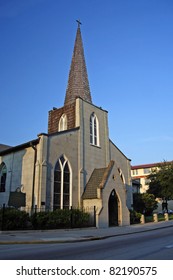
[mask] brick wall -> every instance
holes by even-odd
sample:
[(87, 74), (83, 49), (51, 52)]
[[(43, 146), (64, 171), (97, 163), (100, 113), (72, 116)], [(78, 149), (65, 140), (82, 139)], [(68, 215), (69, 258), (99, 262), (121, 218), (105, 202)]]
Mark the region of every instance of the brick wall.
[(62, 115), (65, 114), (67, 115), (67, 129), (70, 129), (75, 128), (75, 103), (74, 103), (67, 106), (61, 107), (63, 108), (56, 109), (49, 111), (48, 128), (48, 132), (49, 134), (53, 133), (58, 132), (58, 129), (59, 121)]

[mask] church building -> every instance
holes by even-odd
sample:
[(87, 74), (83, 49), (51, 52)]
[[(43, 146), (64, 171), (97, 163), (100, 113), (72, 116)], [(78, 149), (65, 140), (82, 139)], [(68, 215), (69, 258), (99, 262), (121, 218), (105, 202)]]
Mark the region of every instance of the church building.
[(67, 87), (63, 107), (59, 108), (54, 108), (49, 112), (48, 123), (48, 132), (39, 134), (36, 139), (30, 141), (14, 147), (8, 147), (4, 145), (0, 145), (0, 207), (4, 204), (8, 206), (10, 194), (17, 191), (25, 194), (26, 198), (26, 209), (33, 209), (36, 207), (42, 211), (68, 208), (84, 208), (91, 212), (96, 208), (96, 227), (106, 227), (114, 225), (124, 226), (130, 224), (130, 219), (129, 210), (132, 206), (131, 168), (130, 161), (117, 147), (109, 138), (108, 119), (108, 112), (92, 103), (92, 98), (89, 85), (81, 33), (80, 23), (78, 22), (77, 30)]

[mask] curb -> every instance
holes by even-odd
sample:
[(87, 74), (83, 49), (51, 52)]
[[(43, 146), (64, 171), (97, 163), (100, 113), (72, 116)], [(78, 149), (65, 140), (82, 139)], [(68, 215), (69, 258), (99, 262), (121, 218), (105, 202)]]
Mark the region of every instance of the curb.
[(129, 231), (129, 232), (113, 234), (109, 235), (101, 236), (83, 237), (74, 239), (75, 240), (70, 240), (69, 238), (62, 240), (41, 240), (15, 241), (0, 241), (0, 245), (6, 245), (25, 244), (56, 244), (61, 243), (59, 244), (66, 243), (74, 243), (81, 242), (92, 241), (101, 240), (118, 236), (131, 235), (133, 234), (146, 232), (151, 231), (155, 231), (161, 229), (172, 227), (173, 227), (173, 223), (172, 225), (164, 225), (159, 227), (153, 228), (140, 229), (132, 232)]

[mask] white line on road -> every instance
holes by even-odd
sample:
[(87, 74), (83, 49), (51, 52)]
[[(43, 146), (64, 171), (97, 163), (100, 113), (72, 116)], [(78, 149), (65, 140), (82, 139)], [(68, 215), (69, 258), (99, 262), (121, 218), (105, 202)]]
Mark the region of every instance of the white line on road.
[(171, 245), (169, 245), (164, 248), (170, 249), (173, 248), (173, 244)]

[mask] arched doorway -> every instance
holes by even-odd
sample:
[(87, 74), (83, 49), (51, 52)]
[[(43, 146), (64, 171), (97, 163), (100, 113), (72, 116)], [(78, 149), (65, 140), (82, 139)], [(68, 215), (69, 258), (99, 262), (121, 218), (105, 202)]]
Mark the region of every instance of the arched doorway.
[(109, 226), (118, 226), (118, 198), (116, 194), (115, 190), (112, 190), (112, 191), (109, 197), (108, 207), (109, 215)]

